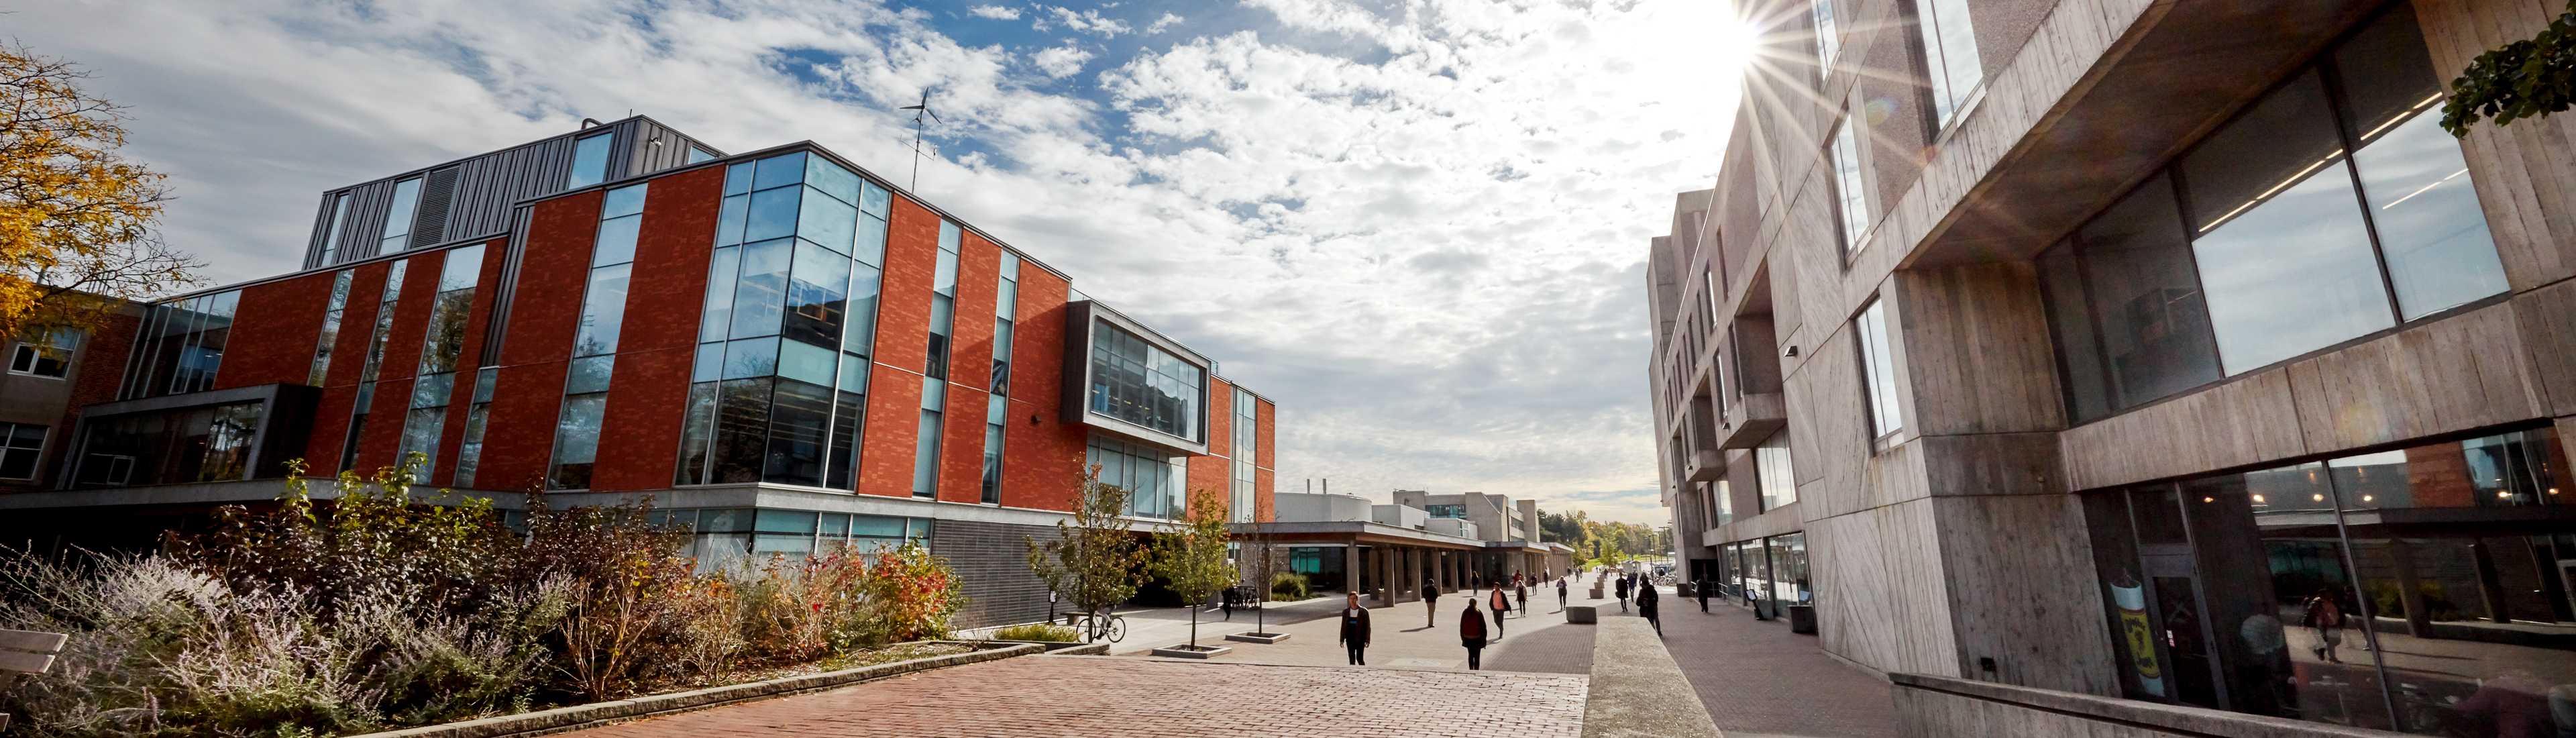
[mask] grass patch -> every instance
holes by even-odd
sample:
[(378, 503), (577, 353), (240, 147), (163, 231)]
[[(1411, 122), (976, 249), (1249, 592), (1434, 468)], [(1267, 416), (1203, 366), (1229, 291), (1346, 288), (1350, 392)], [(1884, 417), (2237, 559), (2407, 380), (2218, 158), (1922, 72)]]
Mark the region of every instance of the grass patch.
[(1043, 623), (1032, 623), (1001, 628), (990, 637), (996, 640), (1023, 641), (1058, 642), (1068, 643), (1080, 640), (1078, 631), (1072, 627)]
[(821, 660), (818, 665), (822, 671), (836, 671), (908, 660), (965, 653), (973, 650), (971, 646), (951, 643), (905, 643), (876, 648), (855, 650)]

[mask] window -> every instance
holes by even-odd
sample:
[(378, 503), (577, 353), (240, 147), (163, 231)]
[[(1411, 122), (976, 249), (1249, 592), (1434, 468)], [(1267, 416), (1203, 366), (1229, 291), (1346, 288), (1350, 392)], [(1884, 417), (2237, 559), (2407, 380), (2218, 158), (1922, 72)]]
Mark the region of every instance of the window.
[(1948, 128), (1982, 80), (1982, 71), (1968, 0), (1916, 0), (1914, 7), (1923, 53), (1936, 130)]
[(947, 379), (953, 328), (961, 231), (956, 224), (943, 220), (938, 241), (939, 249), (935, 270), (924, 375), (942, 379)]
[(981, 500), (983, 504), (999, 504), (1004, 437), (1009, 410), (1007, 398), (996, 395), (988, 398), (982, 472)]
[(935, 498), (939, 468), (943, 409), (946, 383), (940, 379), (925, 377), (923, 383), (920, 418), (916, 439), (916, 456), (912, 491), (916, 497)]
[(702, 147), (694, 145), (689, 145), (686, 164), (697, 164), (718, 158), (717, 154)]
[(420, 177), (397, 181), (383, 227), (377, 253), (381, 254), (404, 250), (410, 247), (410, 232), (417, 212), (422, 184)]
[(603, 196), (600, 225), (596, 234), (577, 338), (568, 370), (549, 484), (558, 489), (589, 489), (597, 450), (597, 436), (603, 422), (606, 394), (610, 386), (627, 301), (636, 243), (650, 183), (612, 189)]
[(1002, 250), (999, 261), (1000, 280), (997, 286), (996, 323), (993, 341), (993, 364), (989, 387), (996, 396), (1008, 395), (1009, 374), (1016, 315), (1016, 300), (1021, 260), (1016, 254), (1008, 250)]
[[(2551, 725), (2546, 713), (2495, 705), (2544, 705), (2557, 679), (2530, 677), (2530, 663), (2576, 664), (2576, 643), (2537, 635), (2576, 619), (2576, 600), (2563, 576), (2576, 551), (2576, 521), (2553, 510), (2567, 504), (2568, 460), (2555, 431), (2542, 427), (2420, 442), (2402, 448), (2301, 460), (2266, 468), (2079, 494), (2100, 584), (2121, 692), (2131, 698), (2381, 729), (2424, 731), (2442, 735), (2511, 735), (2497, 725)], [(2404, 677), (2382, 683), (2379, 673)]]
[(1853, 140), (1851, 128), (1856, 120), (1847, 115), (1843, 122), (1836, 126), (1830, 137), (1830, 153), (1834, 169), (1832, 181), (1836, 198), (1835, 203), (1840, 222), (1842, 241), (1846, 260), (1867, 246), (1863, 239), (1872, 215), (1860, 169), (1857, 146)]
[(1096, 320), (1092, 340), (1090, 412), (1191, 441), (1200, 441), (1198, 430), (1201, 391), (1206, 370), (1143, 340), (1140, 336), (1108, 322)]
[(419, 477), (426, 481), (438, 460), (438, 444), (443, 433), (446, 408), (451, 404), (453, 387), (485, 249), (478, 244), (449, 250), (445, 255), (424, 338), (398, 459), (408, 460), (410, 453), (419, 452), (426, 458)]
[[(1709, 493), (1708, 508), (1712, 527), (1729, 524), (1733, 519), (1733, 501), (1731, 497), (1731, 487), (1728, 480), (1721, 479), (1716, 481), (1708, 488)], [(1790, 495), (1794, 497), (1794, 480), (1792, 480)], [(1757, 461), (1757, 474), (1759, 469)]]
[(1814, 0), (1811, 4), (1811, 16), (1815, 38), (1820, 80), (1830, 78), (1832, 64), (1838, 52), (1839, 38), (1833, 5), (1834, 0)]
[(33, 339), (18, 342), (13, 350), (9, 367), (10, 373), (58, 379), (65, 378), (80, 341), (81, 333), (70, 329), (59, 329)]
[(1233, 408), (1231, 457), (1232, 477), (1232, 522), (1255, 522), (1257, 502), (1258, 416), (1258, 398), (1249, 391), (1238, 387), (1233, 390), (1232, 403)]
[[(249, 452), (264, 413), (264, 405), (257, 401), (100, 417), (88, 422), (75, 452), (80, 460), (73, 474), (74, 487), (89, 488), (245, 480), (254, 476)], [(259, 470), (258, 476), (277, 476), (283, 471), (274, 467)]]
[(1874, 297), (1855, 319), (1855, 337), (1859, 345), (1863, 379), (1872, 436), (1883, 439), (1902, 430), (1902, 421), (1898, 406), (1897, 377), (1890, 348), (1891, 342), (1881, 301)]
[(1099, 481), (1126, 489), (1130, 494), (1127, 511), (1130, 516), (1168, 519), (1183, 515), (1182, 486), (1187, 474), (1181, 463), (1184, 458), (1151, 446), (1096, 435), (1087, 446), (1086, 469), (1096, 466), (1100, 469)]
[(486, 367), (476, 372), (470, 406), (453, 476), (454, 487), (462, 489), (471, 488), (476, 479), (488, 415), (488, 407), (492, 400), (497, 371), (496, 367)]
[(135, 345), (118, 399), (132, 399), (202, 391), (213, 388), (229, 337), (229, 330), (241, 293), (237, 290), (170, 300), (153, 306), (138, 328)]
[(2438, 132), (2439, 90), (2410, 10), (2401, 5), (2374, 20), (2189, 150), (2167, 174), (2151, 179), (2041, 258), (2039, 265), (2071, 415), (2078, 421), (2093, 419), (2492, 297), (2507, 286), (2457, 142)]
[(603, 182), (607, 179), (610, 150), (614, 142), (614, 133), (605, 133), (576, 139), (574, 157), (565, 189), (581, 188)]
[(351, 193), (343, 192), (333, 197), (333, 204), (325, 237), (321, 245), (316, 265), (325, 266), (334, 263), (343, 227), (346, 222)]
[(353, 276), (355, 270), (342, 270), (334, 276), (333, 290), (328, 302), (308, 375), (308, 384), (321, 387), (326, 381), (333, 351), (339, 334)]
[(1456, 504), (1454, 505), (1425, 505), (1426, 517), (1439, 518), (1465, 519), (1465, 504)]
[(852, 490), (854, 483), (890, 199), (889, 192), (819, 154), (794, 152), (727, 166), (690, 389), (675, 484), (765, 482)]
[(45, 443), (51, 430), (46, 426), (20, 423), (0, 423), (0, 480), (26, 481), (35, 479)]
[(1785, 430), (1774, 434), (1754, 449), (1754, 457), (1761, 510), (1768, 511), (1798, 501), (1793, 461), (1788, 434)]

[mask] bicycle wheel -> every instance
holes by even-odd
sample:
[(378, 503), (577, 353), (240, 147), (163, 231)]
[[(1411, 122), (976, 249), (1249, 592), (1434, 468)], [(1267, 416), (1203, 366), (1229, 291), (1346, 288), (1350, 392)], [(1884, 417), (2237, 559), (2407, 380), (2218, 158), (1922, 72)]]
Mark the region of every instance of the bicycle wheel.
[(1122, 641), (1127, 632), (1126, 622), (1124, 618), (1113, 614), (1107, 620), (1108, 639), (1114, 643)]

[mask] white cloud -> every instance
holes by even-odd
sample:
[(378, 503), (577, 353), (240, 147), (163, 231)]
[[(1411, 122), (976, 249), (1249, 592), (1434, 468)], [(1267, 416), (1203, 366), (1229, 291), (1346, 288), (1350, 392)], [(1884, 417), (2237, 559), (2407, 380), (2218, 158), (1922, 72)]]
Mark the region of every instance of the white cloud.
[[(1731, 81), (1709, 70), (1698, 38), (1725, 10), (1705, 4), (1411, 3), (1386, 16), (1330, 0), (1251, 0), (1298, 33), (1346, 34), (1385, 49), (1362, 62), (1240, 30), (1104, 59), (1071, 44), (1040, 50), (1025, 64), (1003, 46), (967, 46), (940, 32), (930, 14), (877, 1), (757, 0), (732, 8), (451, 0), (376, 5), (364, 13), (309, 0), (186, 3), (104, 0), (24, 7), (9, 16), (11, 32), (39, 50), (88, 64), (96, 92), (132, 106), (130, 152), (174, 177), (166, 235), (214, 263), (212, 278), (233, 282), (293, 269), (323, 189), (552, 134), (635, 109), (733, 152), (812, 138), (878, 173), (903, 174), (911, 160), (909, 118), (893, 109), (937, 88), (948, 123), (930, 129), (949, 154), (923, 163), (921, 193), (1077, 279), (1077, 287), (1223, 361), (1224, 373), (1280, 403), (1278, 488), (1329, 476), (1339, 491), (1482, 490), (1579, 505), (1600, 519), (1660, 520), (1644, 384), (1647, 343), (1642, 264), (1647, 239), (1667, 229), (1673, 192), (1708, 186), (1736, 94)], [(1037, 21), (1104, 38), (1133, 30), (1098, 11), (1043, 7)], [(1089, 64), (1101, 70), (1098, 89), (1056, 84)]]
[(1107, 38), (1132, 31), (1131, 27), (1122, 21), (1102, 16), (1098, 9), (1075, 11), (1061, 6), (1038, 6), (1044, 16), (1032, 22), (1034, 30), (1047, 31), (1059, 26), (1078, 32), (1095, 34)]
[(1001, 20), (1018, 20), (1021, 16), (1021, 12), (1015, 8), (993, 5), (983, 5), (970, 8), (969, 13), (974, 16), (988, 19)]
[(1185, 21), (1183, 17), (1172, 13), (1166, 12), (1146, 27), (1144, 33), (1149, 35), (1161, 33), (1171, 27)]
[(1084, 63), (1093, 57), (1091, 53), (1070, 45), (1047, 48), (1032, 56), (1033, 63), (1050, 78), (1063, 78), (1080, 72)]

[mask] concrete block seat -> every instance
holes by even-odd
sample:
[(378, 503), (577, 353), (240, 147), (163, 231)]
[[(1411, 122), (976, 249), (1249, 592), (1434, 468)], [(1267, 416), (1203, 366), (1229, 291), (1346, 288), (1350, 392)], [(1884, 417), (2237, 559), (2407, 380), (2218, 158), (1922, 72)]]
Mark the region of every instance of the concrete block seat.
[(1565, 608), (1566, 622), (1570, 624), (1598, 624), (1598, 618), (1597, 607), (1590, 605), (1571, 605)]

